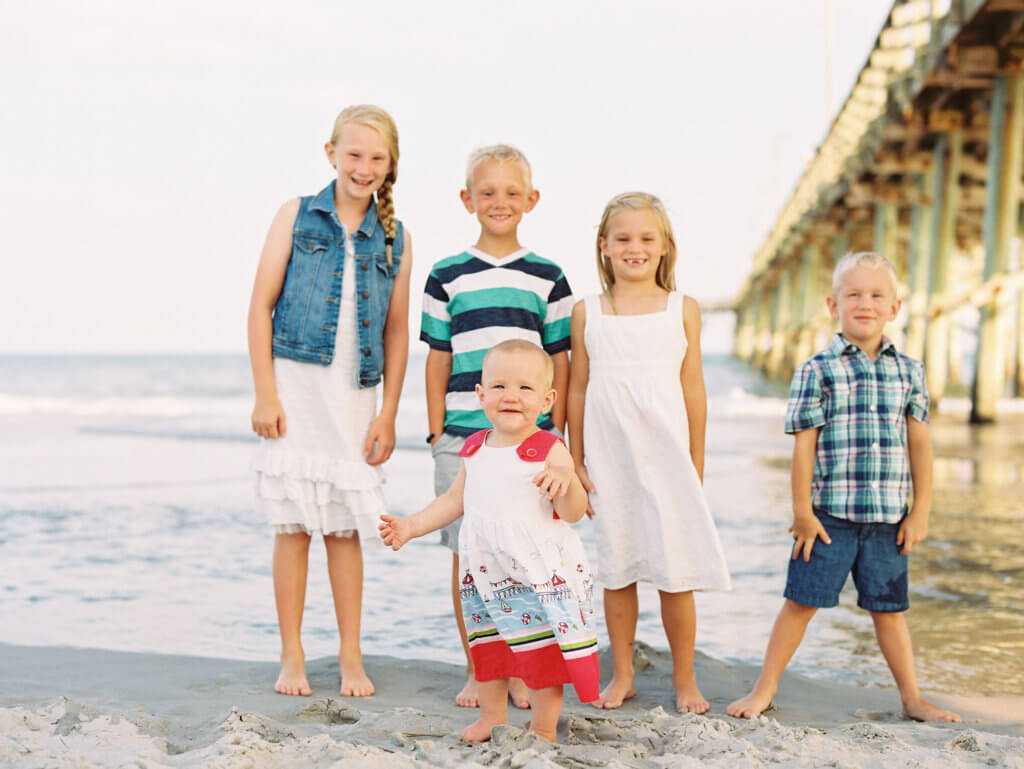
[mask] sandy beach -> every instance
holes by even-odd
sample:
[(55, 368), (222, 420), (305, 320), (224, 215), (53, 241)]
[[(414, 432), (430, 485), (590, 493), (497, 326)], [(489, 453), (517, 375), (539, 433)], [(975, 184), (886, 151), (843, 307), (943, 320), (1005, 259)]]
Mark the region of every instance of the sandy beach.
[(677, 715), (671, 710), (670, 661), (666, 653), (639, 646), (638, 696), (617, 711), (598, 711), (567, 696), (556, 746), (545, 744), (522, 731), (529, 712), (510, 709), (510, 726), (497, 728), (490, 743), (472, 746), (460, 740), (458, 730), (476, 715), (453, 704), (459, 668), (443, 663), (370, 656), (365, 660), (379, 692), (370, 699), (339, 698), (337, 661), (327, 657), (310, 661), (311, 698), (291, 698), (271, 691), (277, 666), (269, 663), (66, 648), (0, 645), (0, 765), (22, 769), (33, 767), (379, 767), (383, 769), (406, 767), (659, 767), (1024, 767), (1024, 698), (969, 699), (938, 695), (935, 700), (964, 714), (964, 724), (931, 725), (911, 722), (901, 715), (896, 690), (819, 682), (787, 673), (773, 712), (748, 722), (724, 716), (726, 702), (746, 688), (758, 671), (753, 666), (729, 665), (698, 655), (698, 674), (713, 711), (705, 716)]

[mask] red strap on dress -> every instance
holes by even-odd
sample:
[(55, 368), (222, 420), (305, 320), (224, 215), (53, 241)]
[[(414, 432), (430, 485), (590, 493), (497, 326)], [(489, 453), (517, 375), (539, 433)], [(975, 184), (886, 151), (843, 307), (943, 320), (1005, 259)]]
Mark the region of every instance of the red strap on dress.
[(485, 429), (472, 434), (466, 438), (463, 446), (458, 455), (461, 457), (468, 457), (473, 455), (483, 444), (489, 430)]
[(522, 460), (532, 462), (536, 462), (545, 461), (550, 450), (556, 441), (561, 441), (558, 437), (551, 433), (543, 430), (539, 430), (524, 441), (517, 447), (517, 453)]
[[(562, 440), (553, 434), (543, 430), (538, 430), (521, 443), (517, 448), (517, 454), (523, 461), (534, 462), (545, 461), (547, 456), (555, 442)], [(489, 430), (484, 429), (470, 435), (466, 439), (462, 448), (459, 452), (459, 457), (470, 457), (483, 445)]]

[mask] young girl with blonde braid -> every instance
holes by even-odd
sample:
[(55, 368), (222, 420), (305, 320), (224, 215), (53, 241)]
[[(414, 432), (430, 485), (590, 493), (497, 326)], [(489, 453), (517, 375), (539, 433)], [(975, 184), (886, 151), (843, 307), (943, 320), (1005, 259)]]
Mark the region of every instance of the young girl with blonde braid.
[(572, 357), (567, 408), (571, 450), (581, 481), (587, 490), (597, 535), (598, 577), (604, 588), (604, 607), (613, 660), (613, 677), (594, 705), (614, 709), (635, 694), (632, 650), (638, 615), (637, 581), (651, 582), (659, 591), (662, 619), (672, 656), (676, 707), (681, 712), (704, 713), (709, 707), (697, 684), (693, 667), (696, 619), (692, 590), (729, 589), (730, 580), (722, 548), (702, 490), (706, 412), (706, 396), (700, 352), (700, 313), (696, 301), (675, 290), (676, 244), (662, 201), (652, 195), (633, 191), (613, 198), (604, 210), (597, 237), (597, 266), (604, 292), (576, 303), (571, 320)]
[[(273, 577), (282, 651), (276, 691), (290, 695), (311, 695), (300, 636), (311, 535), (323, 535), (340, 639), (341, 695), (368, 696), (375, 690), (361, 663), (360, 634), (363, 565), (361, 545), (379, 545), (375, 521), (386, 509), (379, 466), (389, 458), (395, 443), (395, 418), (407, 361), (409, 280), (412, 254), (410, 237), (395, 217), (392, 192), (397, 177), (398, 133), (391, 116), (374, 105), (355, 105), (339, 113), (324, 151), (337, 176), (318, 194), (287, 201), (274, 217), (261, 255), (249, 311), (249, 347), (255, 390), (252, 429), (263, 438), (254, 461), (258, 505), (275, 531)], [(378, 413), (376, 386), (383, 377), (383, 397)]]

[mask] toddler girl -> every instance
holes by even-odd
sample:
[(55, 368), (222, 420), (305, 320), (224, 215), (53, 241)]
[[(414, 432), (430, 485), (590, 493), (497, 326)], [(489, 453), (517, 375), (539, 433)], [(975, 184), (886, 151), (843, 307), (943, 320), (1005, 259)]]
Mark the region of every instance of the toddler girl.
[(459, 537), (459, 561), (463, 571), (460, 594), (476, 681), (479, 685), (480, 719), (461, 732), (467, 741), (486, 741), (493, 726), (507, 722), (508, 679), (520, 677), (528, 688), (532, 714), (530, 730), (548, 741), (554, 741), (565, 683), (572, 682), (581, 702), (598, 698), (599, 671), (591, 601), (592, 579), (580, 540), (567, 524), (582, 519), (586, 509), (586, 494), (574, 471), (571, 454), (557, 438), (536, 426), (538, 415), (549, 411), (555, 400), (551, 357), (530, 341), (514, 339), (496, 345), (485, 355), (477, 396), (493, 428), (469, 435), (460, 453), (463, 462), (451, 487), (423, 510), (406, 519), (383, 514), (380, 529), (384, 542), (397, 550), (410, 539), (441, 528), (465, 514)]
[(677, 710), (703, 714), (709, 708), (697, 685), (693, 668), (696, 618), (692, 590), (729, 589), (730, 581), (719, 539), (702, 491), (706, 398), (700, 353), (700, 315), (696, 301), (675, 291), (674, 270), (677, 251), (669, 220), (660, 199), (644, 193), (623, 193), (608, 203), (602, 217), (597, 238), (597, 265), (604, 292), (576, 303), (572, 317), (572, 355), (568, 412), (571, 450), (580, 479), (590, 495), (590, 509), (597, 527), (599, 576), (604, 586), (604, 606), (615, 674), (595, 705), (613, 709), (635, 693), (632, 650), (638, 614), (636, 582), (649, 581), (659, 590), (662, 619), (672, 655)]
[[(341, 644), (339, 656), (342, 695), (366, 696), (375, 690), (363, 667), (359, 642), (362, 589), (362, 542), (376, 541), (376, 517), (386, 510), (378, 466), (389, 458), (395, 442), (394, 422), (408, 355), (408, 298), (412, 243), (395, 216), (391, 190), (397, 178), (398, 134), (391, 117), (377, 106), (361, 105), (346, 108), (339, 115), (324, 150), (337, 175), (319, 194), (287, 201), (273, 219), (259, 263), (249, 311), (249, 346), (256, 396), (251, 426), (263, 439), (255, 460), (258, 505), (276, 532), (273, 561), (274, 587), (282, 645), (280, 674), (274, 689), (283, 694), (310, 695), (300, 636), (310, 539), (315, 532), (323, 534)], [(377, 413), (376, 386), (384, 378), (382, 405)]]

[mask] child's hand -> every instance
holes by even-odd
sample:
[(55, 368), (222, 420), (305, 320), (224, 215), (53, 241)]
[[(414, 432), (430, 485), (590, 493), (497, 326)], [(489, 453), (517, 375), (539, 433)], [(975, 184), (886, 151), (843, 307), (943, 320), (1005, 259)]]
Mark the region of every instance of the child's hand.
[(395, 445), (395, 427), (394, 420), (378, 414), (369, 427), (364, 448), (364, 455), (368, 464), (374, 466), (382, 464), (390, 457)]
[(574, 471), (571, 466), (559, 465), (548, 465), (533, 478), (533, 482), (538, 488), (540, 493), (546, 496), (548, 500), (552, 500), (557, 496), (565, 496), (569, 489), (574, 475)]
[(286, 431), (286, 420), (284, 411), (279, 399), (275, 397), (271, 399), (257, 399), (252, 413), (251, 422), (253, 431), (264, 438), (273, 439), (284, 436)]
[(393, 550), (397, 551), (412, 538), (411, 526), (407, 518), (385, 514), (380, 515), (382, 522), (378, 527), (382, 539), (386, 545), (390, 546)]
[(928, 531), (928, 521), (927, 516), (915, 515), (914, 510), (904, 518), (897, 532), (896, 542), (897, 546), (901, 547), (900, 554), (905, 555), (910, 553), (915, 546), (926, 538)]
[(584, 466), (581, 464), (576, 467), (576, 473), (579, 478), (584, 489), (588, 493), (588, 498), (586, 510), (586, 514), (588, 518), (593, 518), (595, 513), (589, 500), (589, 495), (596, 493), (596, 489), (590, 478)]
[(798, 515), (794, 517), (794, 521), (789, 529), (796, 541), (792, 555), (793, 560), (797, 560), (802, 550), (804, 562), (809, 562), (811, 553), (816, 539), (820, 538), (824, 544), (831, 544), (831, 540), (821, 521), (814, 514), (808, 515)]

